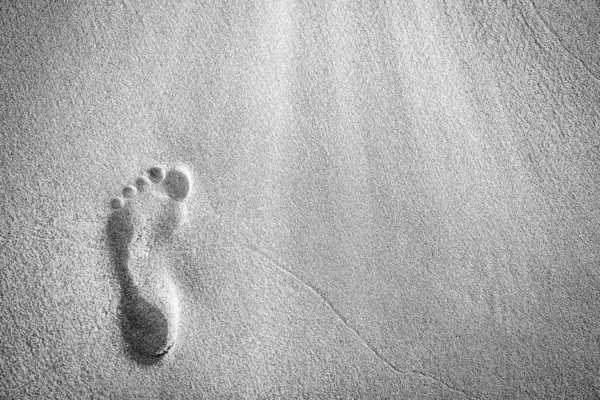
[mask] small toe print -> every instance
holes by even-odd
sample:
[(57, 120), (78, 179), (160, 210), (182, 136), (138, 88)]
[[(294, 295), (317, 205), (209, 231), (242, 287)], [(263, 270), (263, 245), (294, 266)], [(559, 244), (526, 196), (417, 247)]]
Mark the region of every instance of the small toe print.
[(134, 197), (137, 193), (138, 191), (136, 187), (131, 185), (128, 185), (130, 186), (126, 186), (123, 190), (122, 193), (125, 198), (130, 198)]
[(136, 185), (137, 189), (141, 192), (143, 192), (146, 190), (150, 187), (151, 183), (150, 179), (147, 177), (143, 176), (136, 179)]
[(153, 167), (148, 170), (148, 174), (151, 181), (155, 183), (159, 183), (162, 182), (165, 177), (165, 170), (161, 167)]
[(110, 203), (110, 207), (115, 210), (116, 210), (120, 209), (124, 207), (124, 201), (122, 198), (118, 197), (117, 198), (113, 198)]

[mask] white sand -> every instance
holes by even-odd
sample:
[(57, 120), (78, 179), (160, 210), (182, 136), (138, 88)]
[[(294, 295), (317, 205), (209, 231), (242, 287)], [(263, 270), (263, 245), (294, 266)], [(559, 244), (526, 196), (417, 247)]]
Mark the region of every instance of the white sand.
[[(0, 215), (0, 334), (0, 397), (57, 399), (302, 398), (510, 399), (533, 398), (596, 398), (599, 394), (599, 331), (600, 111), (600, 5), (590, 0), (545, 6), (535, 0), (521, 0), (517, 4), (427, 1), (377, 7), (336, 2), (255, 4), (246, 6), (197, 6), (189, 2), (116, 2), (101, 7), (0, 5), (0, 110), (2, 211)], [(155, 166), (187, 165), (194, 180), (187, 223), (160, 253), (182, 300), (177, 345), (159, 364), (143, 365), (128, 354), (119, 323), (120, 288), (106, 235), (111, 200), (146, 169)]]

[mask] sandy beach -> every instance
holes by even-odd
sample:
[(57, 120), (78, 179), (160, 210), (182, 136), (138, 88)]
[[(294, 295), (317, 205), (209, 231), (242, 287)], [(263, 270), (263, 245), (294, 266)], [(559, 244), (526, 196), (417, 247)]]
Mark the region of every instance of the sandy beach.
[(600, 395), (600, 236), (600, 4), (596, 2), (488, 1), (326, 2), (260, 1), (207, 5), (191, 1), (126, 1), (87, 5), (35, 1), (11, 2), (0, 6), (0, 205), (0, 399), (597, 399)]

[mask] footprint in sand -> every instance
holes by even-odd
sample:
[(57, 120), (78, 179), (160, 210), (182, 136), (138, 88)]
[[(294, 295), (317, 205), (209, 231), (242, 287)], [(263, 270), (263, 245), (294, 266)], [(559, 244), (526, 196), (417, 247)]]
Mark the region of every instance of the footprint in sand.
[(187, 215), (186, 201), (192, 189), (192, 175), (185, 167), (179, 167), (166, 171), (159, 167), (148, 169), (147, 176), (138, 177), (134, 185), (126, 186), (122, 191), (122, 197), (114, 198), (111, 202), (112, 211), (107, 228), (113, 258), (121, 288), (121, 326), (123, 335), (133, 356), (140, 361), (157, 361), (170, 352), (176, 343), (180, 321), (179, 298), (176, 287), (170, 275), (168, 257), (170, 239), (178, 227), (185, 222)]

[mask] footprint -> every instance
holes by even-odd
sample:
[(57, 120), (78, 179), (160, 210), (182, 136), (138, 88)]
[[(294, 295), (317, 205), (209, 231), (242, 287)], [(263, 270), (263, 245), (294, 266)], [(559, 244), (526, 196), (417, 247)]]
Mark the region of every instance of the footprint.
[(121, 325), (123, 336), (128, 344), (128, 348), (137, 361), (147, 363), (156, 362), (169, 353), (177, 341), (180, 319), (179, 298), (176, 287), (170, 276), (167, 253), (169, 249), (170, 239), (178, 227), (186, 221), (187, 213), (186, 201), (192, 189), (192, 174), (184, 167), (179, 167), (166, 171), (159, 166), (147, 170), (147, 176), (140, 176), (133, 185), (126, 186), (122, 191), (122, 197), (114, 198), (110, 204), (113, 210), (108, 223), (107, 231), (113, 260), (121, 288)]

